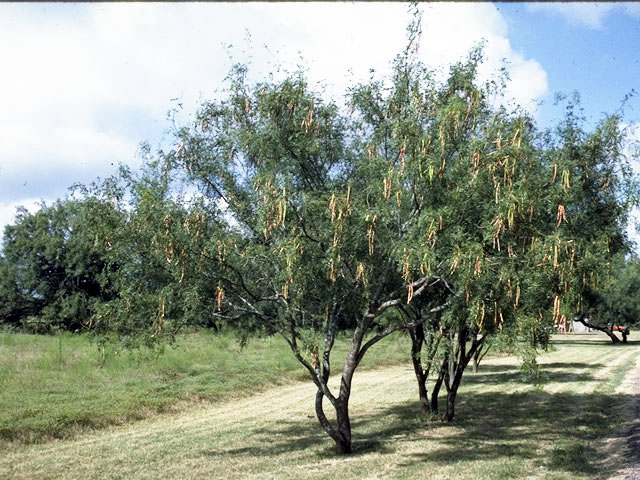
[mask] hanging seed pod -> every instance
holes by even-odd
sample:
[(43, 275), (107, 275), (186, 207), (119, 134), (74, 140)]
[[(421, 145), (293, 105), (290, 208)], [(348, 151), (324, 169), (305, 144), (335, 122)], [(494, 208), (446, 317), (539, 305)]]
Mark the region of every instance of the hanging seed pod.
[(368, 227), (367, 234), (366, 234), (368, 241), (369, 255), (372, 256), (374, 252), (374, 246), (375, 228), (375, 224), (377, 220), (377, 215), (374, 215), (374, 216), (371, 222)]
[(456, 270), (458, 266), (460, 261), (458, 257), (456, 256), (452, 262), (450, 269), (450, 274), (453, 274)]
[(570, 189), (570, 172), (568, 169), (564, 169), (562, 173), (562, 185), (564, 190), (566, 190)]
[(391, 186), (392, 182), (391, 178), (387, 177), (386, 177), (384, 178), (383, 179), (383, 195), (385, 199), (386, 199), (390, 198), (391, 192)]
[(569, 223), (568, 222), (566, 215), (565, 207), (559, 203), (558, 207), (557, 216), (557, 227), (559, 227), (564, 220), (565, 223)]
[(357, 267), (356, 270), (356, 280), (361, 282), (365, 286), (367, 285), (367, 281), (364, 264), (360, 262)]
[(333, 223), (335, 219), (336, 214), (335, 216), (336, 201), (337, 201), (336, 197), (333, 193), (329, 202), (329, 209), (331, 212), (331, 223)]
[(481, 275), (482, 271), (482, 261), (480, 257), (481, 256), (476, 255), (474, 270), (474, 276), (476, 276), (477, 277)]
[(554, 295), (553, 308), (553, 313), (554, 325), (557, 325), (560, 318), (560, 300), (558, 295), (556, 295), (555, 297)]
[(414, 294), (414, 288), (413, 284), (409, 284), (407, 296), (407, 304), (408, 304), (412, 301)]
[(225, 295), (224, 290), (219, 284), (216, 288), (216, 302), (218, 313), (221, 309), (221, 308)]
[(485, 318), (485, 305), (484, 301), (480, 301), (480, 306), (479, 311), (480, 317), (478, 323), (478, 327), (481, 329)]
[(410, 266), (409, 261), (407, 256), (403, 264), (403, 268), (402, 277), (405, 282), (408, 282), (410, 275)]

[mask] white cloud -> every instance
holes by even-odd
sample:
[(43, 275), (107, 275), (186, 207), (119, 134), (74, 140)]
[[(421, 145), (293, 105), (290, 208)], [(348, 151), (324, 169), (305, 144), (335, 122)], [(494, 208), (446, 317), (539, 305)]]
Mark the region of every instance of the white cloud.
[(506, 22), (494, 5), (485, 3), (471, 4), (457, 4), (435, 3), (425, 6), (422, 55), (427, 63), (435, 65), (444, 65), (464, 57), (472, 47), (478, 44), (480, 40), (484, 40), (485, 60), (479, 71), (482, 80), (487, 80), (499, 70), (505, 61), (511, 80), (506, 87), (506, 100), (521, 105), (535, 114), (535, 104), (548, 92), (547, 73), (535, 59), (526, 59), (523, 54), (513, 49), (508, 38), (508, 31)]
[[(166, 111), (181, 102), (184, 118), (193, 113), (201, 97), (210, 98), (220, 88), (231, 64), (225, 45), (234, 44), (229, 51), (239, 62), (251, 61), (250, 73), (253, 80), (263, 79), (280, 64), (293, 70), (303, 56), (310, 82), (326, 82), (330, 92), (338, 96), (351, 81), (366, 81), (371, 67), (384, 74), (391, 60), (405, 45), (405, 29), (409, 16), (406, 3), (223, 3), (151, 4), (129, 2), (92, 4), (0, 4), (0, 60), (4, 68), (0, 83), (0, 202), (17, 201), (15, 183), (42, 184), (30, 179), (45, 170), (51, 184), (58, 184), (61, 197), (70, 184), (95, 172), (102, 175), (112, 163), (134, 161), (138, 141), (158, 142), (169, 125), (165, 118)], [(505, 20), (493, 4), (423, 4), (423, 40), (420, 54), (426, 62), (442, 65), (462, 57), (483, 37), (487, 42), (484, 70), (486, 77), (506, 59), (513, 79), (508, 91), (523, 106), (547, 93), (546, 74), (540, 64), (511, 48)], [(246, 44), (247, 31), (251, 38), (251, 45)]]
[(607, 16), (616, 11), (636, 18), (640, 17), (640, 5), (632, 3), (606, 2), (598, 3), (576, 2), (557, 3), (555, 2), (542, 2), (540, 3), (527, 3), (527, 10), (533, 12), (543, 12), (547, 14), (563, 17), (569, 24), (576, 26), (583, 26), (594, 29), (601, 29)]
[[(18, 202), (12, 202), (4, 203), (0, 202), (0, 248), (2, 241), (2, 236), (4, 232), (4, 227), (7, 225), (14, 224), (16, 219), (16, 213), (19, 206), (25, 207), (30, 213), (34, 213), (35, 211), (39, 210), (42, 199), (36, 198), (26, 198)], [(54, 202), (46, 202), (48, 204)]]

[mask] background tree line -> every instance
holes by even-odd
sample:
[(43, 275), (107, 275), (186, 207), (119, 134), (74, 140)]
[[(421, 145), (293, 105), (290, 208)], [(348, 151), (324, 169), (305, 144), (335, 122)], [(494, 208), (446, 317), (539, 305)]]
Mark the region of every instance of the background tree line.
[[(638, 310), (635, 288), (638, 265), (625, 234), (635, 191), (619, 115), (608, 116), (588, 132), (576, 99), (566, 99), (566, 114), (554, 129), (539, 131), (527, 112), (500, 104), (505, 78), (479, 81), (482, 48), (473, 49), (466, 60), (452, 65), (444, 80), (417, 59), (420, 26), (418, 15), (410, 26), (408, 46), (394, 61), (392, 77), (353, 86), (344, 109), (311, 88), (300, 71), (282, 80), (252, 84), (246, 80), (247, 66), (234, 66), (225, 97), (202, 104), (194, 123), (175, 130), (175, 148), (168, 152), (144, 150), (145, 164), (138, 173), (123, 167), (115, 177), (75, 190), (75, 196), (30, 214), (21, 209), (15, 225), (6, 228), (0, 265), (0, 323), (37, 331), (61, 329), (92, 332), (150, 344), (176, 334), (182, 327), (231, 327), (246, 340), (255, 335), (281, 334), (317, 388), (315, 411), (320, 424), (340, 453), (352, 452), (349, 400), (356, 369), (370, 348), (394, 332), (408, 332), (407, 351), (413, 361), (422, 412), (453, 420), (457, 392), (467, 367), (498, 338), (518, 346), (525, 360), (535, 367), (535, 349), (546, 345), (555, 327), (584, 312), (606, 321), (636, 322)], [(350, 345), (338, 389), (330, 389), (331, 353), (339, 331), (350, 332)], [(444, 385), (446, 406), (438, 406), (439, 393)]]

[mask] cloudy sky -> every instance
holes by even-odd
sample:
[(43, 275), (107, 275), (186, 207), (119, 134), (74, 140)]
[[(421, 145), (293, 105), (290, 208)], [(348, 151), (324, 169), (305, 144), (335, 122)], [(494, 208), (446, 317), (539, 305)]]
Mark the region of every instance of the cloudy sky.
[[(276, 71), (278, 65), (291, 69), (305, 64), (310, 81), (324, 86), (338, 99), (351, 82), (368, 79), (370, 68), (384, 74), (395, 54), (404, 47), (408, 4), (362, 3), (121, 3), (93, 4), (1, 3), (0, 12), (0, 229), (13, 222), (16, 206), (23, 205), (33, 210), (38, 202), (64, 198), (70, 185), (110, 175), (119, 161), (136, 166), (138, 143), (171, 146), (167, 111), (178, 108), (180, 121), (187, 121), (201, 99), (214, 98), (224, 86), (224, 80), (232, 61), (250, 62), (250, 77), (258, 80)], [(580, 91), (587, 119), (594, 124), (604, 113), (619, 110), (623, 98), (635, 88), (640, 91), (640, 3), (558, 4), (424, 3), (423, 8), (423, 37), (420, 56), (433, 67), (457, 60), (482, 38), (486, 41), (485, 76), (489, 76), (505, 59), (510, 73), (509, 98), (530, 109), (541, 126), (548, 125), (562, 113), (554, 103), (554, 93)], [(623, 111), (628, 125), (640, 124), (640, 99), (634, 96)]]

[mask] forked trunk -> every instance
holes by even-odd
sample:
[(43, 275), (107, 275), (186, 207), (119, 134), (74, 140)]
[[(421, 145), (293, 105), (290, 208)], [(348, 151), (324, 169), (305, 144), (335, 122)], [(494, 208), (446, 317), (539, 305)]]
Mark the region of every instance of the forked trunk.
[(337, 399), (334, 406), (337, 420), (335, 429), (326, 417), (323, 407), (323, 403), (324, 395), (320, 388), (317, 392), (315, 405), (316, 415), (323, 429), (334, 441), (336, 445), (336, 452), (339, 454), (348, 454), (352, 452), (351, 439), (351, 429), (348, 411), (348, 404)]
[[(466, 332), (463, 331), (464, 335), (459, 335), (458, 341), (459, 345), (458, 358), (454, 360), (453, 375), (449, 374), (445, 380), (447, 388), (447, 405), (445, 414), (443, 418), (448, 422), (452, 421), (455, 415), (455, 403), (458, 390), (460, 386), (463, 374), (468, 365), (471, 360), (480, 349), (484, 341), (484, 337), (479, 339), (474, 335), (470, 349), (466, 351)], [(449, 366), (452, 366), (450, 361)]]

